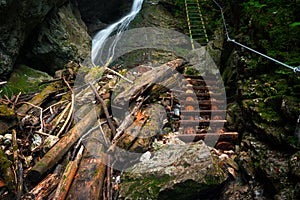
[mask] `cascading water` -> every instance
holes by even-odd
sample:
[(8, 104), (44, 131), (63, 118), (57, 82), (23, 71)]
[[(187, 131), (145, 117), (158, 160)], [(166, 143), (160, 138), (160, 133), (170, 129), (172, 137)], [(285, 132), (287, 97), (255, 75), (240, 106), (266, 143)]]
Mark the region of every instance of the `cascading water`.
[[(96, 65), (104, 65), (109, 59), (110, 58), (114, 56), (114, 51), (117, 43), (121, 37), (122, 36), (122, 32), (127, 28), (131, 21), (132, 21), (142, 8), (143, 0), (134, 0), (131, 10), (127, 15), (120, 19), (120, 20), (109, 26), (105, 29), (98, 32), (95, 36), (92, 41), (92, 53), (91, 55), (93, 64)], [(108, 38), (115, 30), (117, 32), (113, 41), (109, 46), (107, 51), (107, 55), (103, 55), (103, 48)]]

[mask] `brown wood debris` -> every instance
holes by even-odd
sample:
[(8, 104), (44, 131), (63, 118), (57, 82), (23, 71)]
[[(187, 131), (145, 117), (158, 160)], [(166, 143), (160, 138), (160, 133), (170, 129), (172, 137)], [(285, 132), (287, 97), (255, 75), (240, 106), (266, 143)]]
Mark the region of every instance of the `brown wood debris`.
[[(148, 66), (141, 67), (138, 76), (121, 77), (111, 69), (104, 72), (96, 69), (86, 69), (81, 71), (90, 71), (81, 73), (83, 83), (79, 86), (75, 84), (75, 76), (80, 65), (70, 62), (67, 66), (54, 81), (45, 83), (46, 87), (27, 101), (22, 93), (11, 97), (0, 97), (0, 107), (12, 112), (0, 118), (1, 132), (1, 143), (3, 147), (0, 151), (0, 188), (7, 188), (0, 191), (0, 198), (33, 199), (110, 199), (117, 196), (120, 172), (113, 168), (115, 162), (112, 154), (118, 148), (131, 152), (143, 153), (149, 150), (153, 141), (159, 134), (168, 120), (165, 107), (156, 101), (161, 95), (180, 84), (180, 74), (175, 71), (185, 63), (182, 59), (177, 59), (155, 68)], [(122, 107), (127, 100), (130, 109), (123, 111), (125, 115), (121, 121), (112, 116), (112, 107)], [(114, 90), (117, 94), (111, 101), (110, 97)], [(121, 83), (118, 89), (116, 83)], [(12, 119), (9, 124), (6, 119)], [(95, 71), (101, 73), (95, 75)]]

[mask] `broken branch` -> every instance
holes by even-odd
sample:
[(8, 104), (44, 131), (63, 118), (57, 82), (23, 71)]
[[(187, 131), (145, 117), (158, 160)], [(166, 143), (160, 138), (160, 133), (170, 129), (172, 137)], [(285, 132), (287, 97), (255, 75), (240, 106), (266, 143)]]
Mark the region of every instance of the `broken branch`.
[(60, 182), (56, 190), (55, 195), (53, 199), (56, 200), (64, 200), (66, 197), (72, 182), (75, 175), (77, 171), (78, 167), (79, 164), (82, 157), (83, 149), (84, 151), (84, 146), (82, 145), (77, 154), (76, 158), (73, 160), (69, 161), (69, 162), (63, 174), (62, 175)]
[(31, 181), (35, 182), (40, 180), (46, 172), (54, 167), (57, 162), (61, 160), (61, 159), (64, 155), (85, 132), (96, 122), (97, 118), (96, 116), (102, 111), (99, 107), (95, 107), (95, 109), (90, 110), (90, 112), (81, 120), (69, 131), (50, 149), (42, 159), (37, 162), (29, 172), (27, 176), (27, 178)]

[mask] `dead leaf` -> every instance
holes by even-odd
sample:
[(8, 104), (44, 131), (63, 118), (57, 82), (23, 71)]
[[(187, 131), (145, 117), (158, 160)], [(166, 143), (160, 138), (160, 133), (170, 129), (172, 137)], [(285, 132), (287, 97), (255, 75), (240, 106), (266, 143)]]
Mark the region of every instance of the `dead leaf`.
[(139, 122), (140, 121), (145, 119), (143, 118), (147, 117), (140, 111), (138, 111), (135, 117), (136, 118), (135, 122)]
[(6, 185), (0, 178), (0, 188), (6, 186)]

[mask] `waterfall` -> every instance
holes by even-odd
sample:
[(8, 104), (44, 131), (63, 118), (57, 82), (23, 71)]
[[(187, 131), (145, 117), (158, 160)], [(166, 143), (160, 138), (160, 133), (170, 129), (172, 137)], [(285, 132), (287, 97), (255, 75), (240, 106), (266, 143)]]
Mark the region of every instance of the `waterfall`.
[[(114, 51), (117, 43), (121, 37), (122, 36), (122, 32), (127, 28), (131, 21), (132, 21), (142, 8), (143, 0), (134, 0), (131, 10), (129, 13), (118, 21), (112, 24), (105, 29), (98, 32), (94, 37), (92, 41), (92, 53), (91, 55), (93, 64), (96, 65), (103, 65), (107, 62), (109, 58), (114, 56)], [(106, 57), (107, 58), (103, 59), (103, 48), (108, 38), (115, 31), (117, 32), (116, 33), (114, 41), (112, 42), (108, 48)]]

